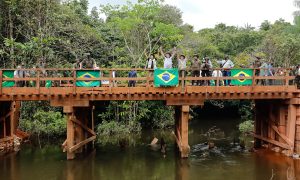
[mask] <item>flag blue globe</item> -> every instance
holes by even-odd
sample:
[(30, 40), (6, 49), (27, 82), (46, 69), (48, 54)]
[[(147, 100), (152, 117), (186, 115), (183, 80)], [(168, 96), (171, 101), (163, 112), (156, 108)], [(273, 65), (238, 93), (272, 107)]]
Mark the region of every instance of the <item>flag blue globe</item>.
[(165, 72), (162, 76), (162, 79), (165, 81), (169, 81), (170, 79), (170, 74), (166, 73)]

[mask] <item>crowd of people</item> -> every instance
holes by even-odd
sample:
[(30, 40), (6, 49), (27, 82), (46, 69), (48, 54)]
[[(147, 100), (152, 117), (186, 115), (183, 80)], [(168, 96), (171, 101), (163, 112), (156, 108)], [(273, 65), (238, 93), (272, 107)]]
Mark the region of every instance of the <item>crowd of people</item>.
[[(177, 53), (177, 49), (174, 47), (171, 52), (165, 53), (163, 49), (164, 48), (160, 48), (160, 52), (163, 57), (163, 68), (166, 69), (174, 68), (174, 63), (175, 65), (177, 61), (177, 66), (179, 73), (180, 77), (184, 76), (197, 77), (231, 77), (231, 69), (235, 67), (234, 63), (230, 59), (228, 55), (225, 55), (223, 60), (215, 60), (214, 64), (209, 57), (205, 57), (200, 59), (199, 55), (195, 55), (191, 58), (187, 57), (186, 55)], [(293, 83), (297, 84), (298, 87), (300, 87), (300, 65), (296, 66), (295, 68), (288, 72), (284, 71), (284, 69), (274, 68), (274, 64), (270, 62), (265, 61), (260, 57), (255, 57), (256, 59), (253, 63), (248, 66), (241, 65), (240, 68), (255, 68), (254, 72), (256, 76), (281, 76), (290, 75), (296, 77)], [(100, 69), (95, 60), (90, 58), (90, 54), (85, 52), (83, 60), (77, 60), (73, 65), (73, 69), (91, 69), (98, 70)], [(36, 75), (35, 66), (29, 71), (24, 70), (24, 62), (16, 68), (18, 69), (14, 71), (14, 77), (16, 78), (35, 77)], [(154, 54), (150, 54), (148, 57), (144, 68), (149, 70), (149, 75), (153, 76), (152, 70), (157, 69), (157, 61)], [(191, 84), (195, 86), (205, 86), (216, 85), (217, 81), (201, 80), (192, 80)], [(262, 79), (256, 80), (256, 84), (261, 85), (282, 85), (275, 82), (274, 79), (269, 78), (267, 79)], [(33, 81), (17, 81), (15, 85), (19, 87), (26, 86), (33, 86), (35, 85)], [(40, 76), (43, 77), (49, 76), (49, 75), (45, 69), (45, 63), (39, 66), (40, 69), (42, 69)], [(132, 78), (136, 78), (138, 76), (134, 66), (133, 66), (131, 71), (128, 73), (128, 77)], [(219, 86), (231, 86), (231, 80), (227, 79), (219, 82)], [(133, 80), (128, 80), (128, 87), (135, 87), (137, 82)], [(116, 72), (114, 70), (111, 77), (116, 78)], [(68, 77), (67, 73), (63, 73), (62, 77)], [(213, 64), (217, 65), (217, 67), (213, 67)], [(117, 83), (113, 80), (113, 84)], [(176, 61), (173, 60), (176, 58)]]
[[(235, 67), (233, 62), (228, 55), (224, 55), (224, 59), (220, 60), (215, 60), (216, 67), (213, 67), (213, 63), (209, 57), (205, 57), (200, 59), (199, 55), (195, 55), (191, 58), (190, 62), (190, 66), (188, 68), (188, 58), (184, 54), (178, 55), (175, 46), (172, 51), (173, 52), (165, 53), (161, 47), (160, 51), (164, 59), (163, 64), (163, 68), (168, 69), (173, 67), (173, 58), (174, 60), (177, 53), (177, 67), (179, 71), (179, 76), (186, 76), (188, 75), (194, 77), (231, 77), (231, 69)], [(255, 69), (254, 72), (255, 76), (261, 76), (259, 77), (270, 76), (283, 76), (287, 75), (296, 76), (295, 82), (297, 85), (300, 84), (300, 65), (287, 72), (279, 67), (274, 69), (274, 63), (266, 61), (260, 57), (256, 56), (255, 61), (247, 66), (243, 65), (240, 66), (241, 69), (251, 68)], [(157, 61), (152, 53), (148, 58), (146, 64), (145, 68), (150, 69), (156, 69)], [(280, 82), (276, 83), (273, 79), (260, 79), (256, 80), (256, 84), (260, 85), (281, 85)], [(213, 84), (216, 85), (217, 81), (192, 80), (192, 85), (200, 86), (207, 85), (209, 86)], [(230, 86), (231, 84), (231, 79), (225, 80), (223, 81), (219, 81), (219, 85)]]

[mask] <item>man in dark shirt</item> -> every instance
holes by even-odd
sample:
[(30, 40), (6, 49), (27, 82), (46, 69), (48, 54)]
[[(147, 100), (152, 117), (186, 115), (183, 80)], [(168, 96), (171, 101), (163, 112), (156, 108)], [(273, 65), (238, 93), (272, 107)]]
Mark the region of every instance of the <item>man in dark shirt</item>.
[[(131, 78), (136, 78), (137, 77), (137, 73), (135, 69), (134, 71), (135, 66), (133, 66), (131, 71), (129, 72), (128, 77)], [(129, 80), (128, 87), (135, 87), (136, 81), (134, 80)]]

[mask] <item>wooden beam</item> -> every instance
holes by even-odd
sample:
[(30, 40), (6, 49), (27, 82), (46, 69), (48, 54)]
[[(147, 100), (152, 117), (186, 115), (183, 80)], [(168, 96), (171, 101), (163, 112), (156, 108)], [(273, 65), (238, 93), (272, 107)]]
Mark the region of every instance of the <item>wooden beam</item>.
[(88, 132), (92, 135), (95, 136), (96, 134), (93, 130), (89, 128), (81, 122), (75, 119), (72, 119), (72, 121)]
[(179, 132), (180, 130), (181, 140), (181, 144), (182, 148), (181, 155), (182, 158), (187, 158), (189, 154), (190, 150), (190, 147), (188, 141), (188, 130), (189, 112), (189, 106), (182, 106), (181, 108), (181, 112), (180, 125)]
[(175, 99), (167, 99), (166, 101), (166, 105), (171, 106), (175, 106), (182, 105), (180, 106), (193, 105), (204, 105), (204, 99), (179, 99), (175, 98), (177, 99), (173, 98)]
[(288, 113), (287, 130), (287, 136), (289, 140), (290, 141), (293, 143), (291, 144), (294, 149), (295, 138), (296, 124), (296, 106), (292, 104), (291, 104), (289, 105), (288, 106)]
[(0, 143), (9, 141), (13, 140), (13, 137), (9, 136), (10, 137), (5, 137), (0, 139)]
[(256, 138), (260, 139), (264, 141), (275, 145), (281, 147), (285, 149), (291, 150), (291, 147), (287, 144), (279, 142), (278, 141), (263, 137), (259, 135), (257, 135), (253, 133), (251, 133), (252, 136)]
[[(89, 101), (90, 100), (78, 100), (67, 98), (61, 98), (59, 99), (53, 99), (50, 101), (50, 105), (56, 107), (70, 106), (77, 107), (88, 107), (90, 106)], [(89, 98), (84, 98), (87, 99)]]
[(273, 130), (287, 143), (292, 147), (293, 143), (289, 140), (289, 138), (283, 134), (279, 132), (278, 128), (274, 125), (270, 125)]
[(80, 142), (68, 149), (70, 150), (67, 151), (71, 152), (75, 152), (74, 151), (88, 143), (96, 139), (96, 136), (93, 136)]
[[(74, 117), (74, 111), (73, 113), (69, 113), (68, 115), (67, 126), (67, 145), (68, 149), (69, 149), (74, 146), (74, 135), (75, 137), (74, 130), (75, 132), (74, 128), (74, 125), (72, 120)], [(76, 158), (75, 157), (75, 153), (72, 153), (74, 152), (68, 150), (67, 154), (67, 158), (68, 160)]]

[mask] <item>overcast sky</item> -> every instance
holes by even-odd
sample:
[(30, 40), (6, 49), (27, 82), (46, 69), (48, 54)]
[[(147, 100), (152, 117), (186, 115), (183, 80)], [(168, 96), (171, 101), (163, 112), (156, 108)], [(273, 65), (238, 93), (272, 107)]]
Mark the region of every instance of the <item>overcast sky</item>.
[[(281, 18), (289, 22), (293, 22), (293, 13), (296, 9), (293, 3), (294, 0), (165, 0), (166, 3), (177, 6), (183, 13), (183, 18), (184, 22), (193, 25), (196, 30), (213, 27), (219, 23), (224, 23), (228, 25), (239, 26), (244, 26), (247, 24), (257, 27), (265, 20), (268, 20), (272, 22)], [(126, 3), (126, 0), (89, 0), (90, 4), (90, 9), (94, 6), (99, 7), (100, 4), (122, 4)]]

